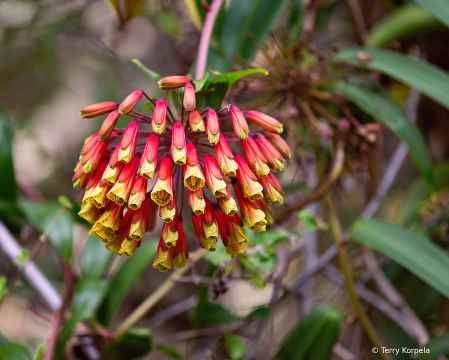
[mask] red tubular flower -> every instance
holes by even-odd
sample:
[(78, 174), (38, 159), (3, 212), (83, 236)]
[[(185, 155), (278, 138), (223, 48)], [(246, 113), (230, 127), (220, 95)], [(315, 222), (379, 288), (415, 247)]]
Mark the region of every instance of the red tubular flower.
[(103, 123), (98, 134), (98, 140), (101, 141), (108, 141), (115, 127), (117, 122), (120, 117), (120, 115), (117, 110), (115, 110), (110, 113), (106, 118)]
[(117, 180), (118, 176), (123, 168), (125, 164), (123, 162), (119, 162), (118, 160), (118, 156), (121, 146), (121, 140), (116, 146), (116, 147), (110, 158), (109, 163), (104, 172), (101, 179), (107, 182), (109, 186), (113, 186)]
[(248, 163), (250, 167), (258, 177), (262, 177), (267, 176), (270, 171), (265, 157), (259, 148), (256, 143), (252, 138), (253, 137), (248, 137), (247, 140), (240, 140), (242, 146)]
[(105, 211), (97, 221), (96, 224), (108, 228), (109, 230), (116, 231), (119, 229), (120, 220), (123, 216), (124, 206), (120, 206), (115, 203), (111, 201), (107, 205)]
[(143, 237), (148, 228), (150, 220), (150, 214), (151, 200), (148, 196), (143, 202), (141, 206), (138, 210), (134, 212), (132, 217), (131, 224), (128, 236), (131, 239), (140, 241)]
[(143, 96), (144, 93), (143, 90), (136, 90), (131, 93), (131, 94), (127, 96), (123, 102), (119, 105), (119, 107), (118, 111), (120, 115), (126, 115), (133, 110), (133, 109)]
[(161, 236), (159, 243), (155, 259), (153, 263), (153, 268), (155, 268), (162, 272), (166, 272), (171, 269), (172, 261), (173, 248), (167, 247), (167, 246), (163, 238)]
[(166, 223), (163, 224), (161, 235), (165, 242), (168, 247), (172, 247), (176, 245), (179, 236), (178, 231), (178, 219), (176, 207), (175, 208), (176, 213), (172, 222)]
[(267, 165), (272, 169), (278, 171), (282, 171), (284, 168), (284, 159), (280, 152), (263, 136), (259, 136), (256, 138), (256, 142), (260, 150), (265, 157), (267, 161)]
[(170, 76), (160, 79), (158, 82), (160, 89), (165, 90), (172, 90), (183, 87), (184, 86), (188, 83), (193, 82), (191, 81), (193, 80), (188, 77), (184, 76)]
[(147, 229), (148, 233), (149, 232), (153, 231), (156, 225), (156, 215), (158, 212), (158, 210), (159, 206), (155, 203), (152, 200), (151, 203), (149, 213), (149, 223)]
[(273, 133), (277, 133), (279, 134), (283, 132), (283, 127), (281, 123), (277, 120), (276, 119), (261, 112), (257, 111), (249, 111), (247, 114), (248, 119), (255, 124), (259, 126), (263, 129), (269, 132)]
[(178, 222), (178, 240), (174, 248), (173, 247), (172, 260), (173, 268), (183, 268), (188, 257), (188, 248), (185, 235), (182, 217), (179, 217)]
[(253, 173), (248, 164), (242, 156), (236, 154), (235, 159), (238, 165), (237, 174), (237, 179), (245, 197), (249, 198), (250, 202), (264, 197), (262, 193), (263, 189), (262, 185), (258, 181), (257, 176)]
[(107, 194), (107, 198), (119, 205), (124, 205), (128, 200), (131, 190), (133, 186), (136, 174), (139, 165), (140, 159), (139, 155), (133, 159), (129, 163), (125, 165), (123, 169), (120, 173), (117, 181), (111, 189)]
[(260, 178), (259, 181), (263, 188), (263, 194), (270, 204), (283, 204), (283, 195), (284, 193), (282, 187), (271, 172), (266, 178)]
[(173, 199), (165, 206), (161, 206), (159, 209), (159, 215), (163, 220), (165, 223), (169, 223), (173, 221), (175, 217), (176, 213), (176, 203), (175, 196), (173, 196)]
[(80, 153), (79, 160), (81, 161), (87, 154), (96, 143), (98, 139), (98, 133), (96, 133), (88, 137), (84, 140), (84, 144)]
[(185, 110), (188, 111), (192, 111), (195, 109), (196, 103), (195, 93), (195, 89), (192, 83), (190, 82), (189, 82), (185, 84), (184, 89), (183, 105)]
[(265, 231), (267, 223), (264, 212), (260, 208), (256, 201), (250, 201), (244, 197), (242, 192), (239, 186), (235, 182), (234, 186), (234, 190), (236, 194), (241, 214), (245, 221), (246, 226), (250, 228), (254, 233)]
[(229, 111), (231, 115), (232, 123), (233, 123), (234, 131), (238, 138), (242, 140), (246, 140), (248, 137), (249, 132), (249, 128), (245, 118), (242, 112), (236, 107), (232, 105), (231, 105)]
[(135, 120), (130, 122), (127, 127), (123, 135), (119, 152), (118, 156), (118, 160), (127, 163), (134, 157), (136, 148), (138, 130), (139, 128), (139, 120)]
[(204, 214), (201, 215), (202, 219), (202, 226), (203, 232), (207, 240), (212, 240), (217, 238), (218, 234), (218, 225), (214, 215), (214, 213), (211, 202), (210, 201), (206, 196), (204, 199), (206, 204)]
[(151, 134), (147, 140), (146, 144), (141, 161), (140, 165), (141, 171), (140, 169), (140, 174), (147, 179), (152, 179), (156, 170), (157, 166), (157, 161), (159, 145), (159, 137), (155, 134)]
[(120, 222), (120, 227), (116, 234), (116, 238), (112, 241), (108, 242), (105, 247), (114, 251), (120, 256), (124, 254), (128, 256), (132, 256), (138, 244), (135, 240), (128, 238), (128, 235), (130, 231), (132, 218), (133, 218), (136, 212), (132, 209), (128, 209)]
[(147, 179), (141, 176), (139, 176), (134, 182), (133, 186), (131, 190), (129, 198), (128, 203), (129, 208), (136, 210), (140, 208), (143, 202), (146, 198), (147, 183)]
[(204, 132), (205, 130), (204, 120), (198, 111), (195, 110), (189, 113), (189, 120), (190, 128), (195, 132)]
[(99, 103), (98, 103), (87, 106), (80, 110), (80, 116), (84, 118), (94, 118), (94, 117), (106, 114), (117, 109), (118, 105), (117, 103), (113, 102), (101, 102)]
[(238, 211), (236, 202), (230, 191), (227, 188), (226, 191), (227, 195), (225, 197), (221, 197), (217, 199), (218, 204), (222, 212), (229, 216), (232, 216), (238, 212), (236, 211)]
[(216, 249), (216, 238), (207, 239), (203, 231), (202, 222), (202, 216), (204, 215), (192, 215), (192, 221), (194, 228), (196, 234), (200, 245), (203, 248), (208, 251), (214, 252)]
[(84, 203), (82, 204), (81, 205), (81, 209), (78, 213), (79, 216), (87, 221), (91, 224), (93, 224), (97, 221), (101, 214), (102, 213), (102, 209), (96, 207), (94, 204), (90, 203)]
[(207, 133), (209, 142), (214, 145), (218, 144), (220, 139), (220, 130), (218, 117), (216, 113), (213, 109), (209, 108), (208, 107), (207, 114)]
[(92, 175), (86, 185), (86, 191), (83, 198), (83, 203), (90, 203), (99, 208), (106, 206), (107, 200), (106, 196), (108, 192), (111, 188), (101, 177), (107, 167), (106, 161), (103, 161), (99, 167)]
[(101, 162), (107, 155), (106, 151), (109, 143), (105, 142), (96, 141), (81, 161), (83, 172), (88, 173), (95, 171)]
[(157, 134), (161, 134), (165, 132), (166, 128), (166, 120), (167, 104), (165, 99), (161, 97), (156, 103), (151, 125), (152, 125), (152, 130)]
[(231, 228), (229, 222), (228, 216), (227, 216), (217, 208), (215, 208), (214, 211), (217, 221), (219, 229), (220, 236), (222, 240), (226, 250), (227, 254), (231, 256), (232, 259), (241, 253), (246, 253), (246, 243), (238, 244), (234, 243), (231, 239)]
[(220, 132), (220, 136), (218, 144), (214, 146), (216, 158), (218, 164), (220, 169), (225, 177), (236, 176), (236, 171), (238, 167), (237, 163), (234, 161), (234, 157), (224, 136)]
[(262, 211), (264, 212), (267, 223), (267, 225), (271, 225), (273, 222), (273, 214), (270, 208), (263, 198), (258, 200), (256, 200), (257, 204)]
[(195, 215), (199, 215), (204, 214), (206, 204), (205, 202), (203, 193), (202, 188), (199, 188), (198, 190), (194, 192), (188, 189), (188, 205), (191, 209), (192, 211)]
[(185, 131), (180, 121), (176, 121), (172, 129), (172, 137), (170, 153), (173, 160), (175, 164), (182, 165), (186, 165), (186, 148)]
[(248, 242), (248, 238), (245, 231), (242, 220), (238, 214), (236, 214), (232, 216), (228, 216), (227, 220), (228, 220), (230, 228), (230, 236), (229, 234), (231, 241), (235, 244), (243, 244)]
[(75, 169), (75, 173), (72, 179), (74, 189), (85, 189), (87, 183), (90, 178), (91, 174), (92, 173), (84, 173), (80, 161), (78, 161)]
[(183, 167), (184, 185), (186, 187), (190, 190), (194, 192), (203, 187), (205, 183), (205, 179), (203, 174), (199, 163), (195, 146), (190, 142), (186, 146), (186, 150), (187, 156), (186, 163)]
[(172, 159), (166, 156), (162, 160), (159, 169), (157, 180), (155, 184), (151, 193), (151, 198), (157, 205), (162, 206), (166, 206), (173, 198), (173, 164)]
[(210, 155), (206, 155), (204, 158), (204, 167), (206, 180), (206, 184), (209, 189), (216, 198), (226, 196), (226, 184), (223, 179), (223, 177), (217, 164), (215, 159)]
[(287, 159), (291, 158), (291, 151), (288, 145), (285, 141), (280, 135), (271, 133), (266, 133), (265, 136), (274, 146), (282, 155), (285, 158), (283, 159)]

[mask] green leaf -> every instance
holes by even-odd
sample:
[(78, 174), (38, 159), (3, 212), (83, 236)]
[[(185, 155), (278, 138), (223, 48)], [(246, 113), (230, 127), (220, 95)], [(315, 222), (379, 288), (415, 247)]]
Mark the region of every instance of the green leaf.
[(0, 347), (0, 359), (5, 360), (31, 360), (31, 357), (27, 349), (21, 345), (17, 343), (9, 343)]
[[(7, 280), (6, 276), (2, 275), (0, 275), (0, 300), (4, 298), (8, 292), (7, 281)], [(1, 346), (1, 342), (0, 344)]]
[(433, 188), (423, 179), (421, 178), (416, 181), (407, 192), (407, 195), (401, 203), (396, 213), (395, 222), (401, 225), (404, 225), (416, 211), (419, 206), (422, 202), (430, 197), (433, 191), (438, 191), (449, 185), (449, 161), (435, 166), (435, 180)]
[(313, 232), (319, 229), (319, 227), (315, 217), (310, 211), (305, 210), (301, 210), (298, 214), (298, 218), (299, 218), (301, 223), (305, 230), (309, 232)]
[(233, 72), (229, 72), (224, 74), (227, 78), (230, 86), (242, 78), (250, 75), (257, 74), (264, 74), (262, 75), (266, 76), (269, 74), (267, 70), (261, 69), (249, 69), (247, 70), (242, 70)]
[(82, 274), (85, 279), (94, 278), (94, 279), (102, 277), (110, 262), (114, 254), (114, 253), (105, 249), (103, 242), (99, 239), (90, 235), (87, 241), (83, 248), (82, 252), (80, 256), (80, 265)]
[(449, 26), (449, 3), (445, 0), (416, 0), (419, 4), (425, 8), (430, 12), (437, 18), (447, 26)]
[(218, 241), (216, 251), (212, 252), (208, 252), (204, 255), (204, 259), (208, 261), (213, 265), (217, 266), (221, 264), (222, 262), (230, 259), (229, 255), (227, 253), (222, 241)]
[(393, 13), (383, 19), (372, 28), (367, 40), (367, 45), (371, 47), (380, 47), (388, 45), (393, 41), (417, 34), (427, 33), (444, 28), (438, 20), (426, 10), (419, 6), (413, 5), (403, 6)]
[[(34, 202), (26, 200), (23, 200), (18, 203), (20, 208), (31, 223), (39, 232), (43, 233), (56, 217), (62, 208), (60, 204), (56, 202)], [(66, 212), (60, 219), (48, 236), (48, 239), (61, 256), (65, 262), (71, 258), (73, 243), (73, 219), (67, 210)]]
[[(333, 59), (334, 62), (344, 62), (367, 69), (385, 74), (416, 89), (425, 95), (447, 108), (449, 108), (449, 74), (441, 69), (427, 62), (416, 60), (400, 53), (388, 50), (363, 48), (351, 48), (338, 52)], [(370, 55), (374, 58), (369, 62), (362, 62), (356, 59), (359, 52), (365, 53)]]
[(163, 77), (158, 74), (147, 68), (141, 61), (137, 59), (133, 59), (132, 62), (138, 66), (142, 71), (144, 74), (151, 78), (155, 80), (159, 80)]
[(291, 0), (290, 8), (288, 12), (289, 14), (288, 22), (287, 26), (290, 37), (290, 43), (296, 43), (302, 31), (304, 16), (304, 9), (302, 0)]
[(219, 324), (226, 323), (230, 323), (234, 320), (234, 316), (226, 309), (220, 305), (215, 303), (211, 303), (206, 300), (200, 300), (197, 306), (193, 310), (190, 314), (193, 328), (197, 328), (203, 325)]
[(337, 340), (340, 324), (343, 317), (343, 313), (332, 307), (324, 306), (314, 310), (301, 319), (299, 323), (293, 328), (284, 340), (279, 350), (273, 359), (280, 360), (306, 360), (310, 359), (317, 360), (326, 360), (330, 358), (332, 352), (332, 348)]
[(206, 71), (202, 79), (196, 80), (193, 81), (195, 90), (195, 92), (197, 92), (201, 91), (201, 90), (205, 84), (210, 75), (210, 72), (208, 71)]
[(181, 354), (173, 347), (168, 345), (158, 345), (156, 349), (158, 351), (170, 358), (178, 360), (181, 360), (182, 358)]
[(225, 344), (225, 346), (230, 358), (230, 360), (239, 360), (245, 355), (246, 351), (246, 345), (245, 341), (241, 338), (234, 335), (228, 332), (226, 332), (222, 334)]
[(139, 357), (143, 356), (151, 350), (153, 341), (151, 335), (150, 331), (146, 329), (142, 329), (130, 328), (126, 333), (115, 341), (111, 351), (112, 357), (113, 360), (133, 359)]
[(214, 109), (218, 109), (221, 107), (224, 97), (225, 96), (229, 86), (229, 82), (226, 76), (222, 75), (218, 75), (209, 85), (205, 97), (205, 106), (210, 107)]
[(13, 131), (4, 109), (0, 107), (0, 199), (8, 201), (15, 201), (17, 194), (12, 156), (12, 145)]
[(111, 281), (108, 292), (101, 306), (98, 311), (98, 320), (103, 324), (107, 326), (109, 325), (122, 301), (134, 283), (141, 275), (145, 269), (154, 259), (157, 250), (158, 242), (154, 241), (150, 241), (140, 247), (132, 257), (126, 259)]
[(73, 303), (73, 308), (80, 310), (84, 309), (88, 311), (93, 315), (100, 305), (105, 295), (108, 288), (109, 283), (107, 281), (98, 279), (87, 279), (79, 282), (76, 287), (75, 293), (75, 297)]
[(284, 232), (272, 230), (268, 230), (264, 232), (257, 233), (253, 233), (253, 232), (248, 230), (246, 233), (247, 233), (249, 241), (250, 246), (263, 245), (270, 245), (283, 241), (287, 239), (288, 234)]
[(431, 353), (427, 354), (423, 354), (418, 357), (419, 360), (430, 360), (438, 358), (441, 355), (445, 355), (449, 353), (449, 332), (448, 332), (436, 338), (431, 339), (425, 346), (429, 351)]
[(251, 312), (247, 317), (247, 318), (252, 319), (266, 320), (270, 317), (271, 313), (271, 309), (268, 307), (259, 307)]
[(385, 125), (392, 131), (408, 146), (410, 154), (421, 174), (429, 183), (433, 183), (433, 167), (431, 158), (422, 135), (411, 121), (400, 105), (392, 99), (388, 92), (374, 82), (368, 81), (358, 85), (351, 83), (340, 83), (332, 88), (339, 91), (347, 98), (356, 104), (362, 110), (372, 117)]
[(379, 220), (369, 219), (365, 220), (359, 220), (354, 223), (351, 232), (351, 236), (354, 240), (390, 257), (419, 278), (448, 298), (449, 298), (449, 278), (447, 275), (449, 272), (449, 257), (443, 250), (426, 238), (414, 232), (409, 231), (405, 229)]

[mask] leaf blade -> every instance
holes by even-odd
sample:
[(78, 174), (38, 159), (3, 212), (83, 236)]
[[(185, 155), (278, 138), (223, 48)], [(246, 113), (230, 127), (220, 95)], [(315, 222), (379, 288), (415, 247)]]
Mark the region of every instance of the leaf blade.
[(419, 4), (425, 8), (437, 18), (447, 26), (449, 27), (449, 4), (447, 1), (437, 0), (416, 0)]

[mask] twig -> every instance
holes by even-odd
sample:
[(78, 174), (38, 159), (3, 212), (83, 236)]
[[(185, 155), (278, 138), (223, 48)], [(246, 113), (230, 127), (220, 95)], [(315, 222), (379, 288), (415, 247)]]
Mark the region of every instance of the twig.
[[(57, 311), (61, 306), (62, 302), (62, 298), (53, 286), (32, 261), (27, 261), (26, 265), (23, 268), (23, 274), (29, 282), (42, 297), (53, 311)], [(4, 224), (0, 220), (0, 245), (7, 255), (12, 261), (16, 260), (22, 253), (22, 249)]]
[(367, 29), (360, 6), (360, 5), (357, 0), (345, 0), (346, 3), (350, 11), (352, 19), (353, 19), (356, 31), (360, 45), (365, 45), (366, 40), (368, 32)]
[(230, 325), (222, 325), (194, 330), (189, 330), (177, 332), (158, 339), (158, 343), (163, 344), (181, 340), (199, 337), (210, 336), (220, 334), (227, 331), (234, 331), (242, 326), (242, 322), (237, 322)]
[(203, 78), (206, 70), (207, 57), (209, 49), (209, 45), (211, 36), (214, 26), (216, 18), (223, 2), (223, 0), (214, 0), (206, 16), (202, 32), (199, 45), (197, 62), (196, 71), (195, 77), (197, 80)]
[(189, 297), (175, 304), (157, 312), (148, 322), (147, 325), (148, 328), (154, 328), (175, 317), (191, 309), (197, 305), (198, 301), (196, 294)]

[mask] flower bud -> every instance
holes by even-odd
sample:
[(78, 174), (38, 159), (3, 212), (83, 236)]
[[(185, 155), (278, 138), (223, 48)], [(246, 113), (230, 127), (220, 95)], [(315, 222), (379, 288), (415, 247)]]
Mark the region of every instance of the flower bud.
[(265, 157), (267, 161), (267, 165), (272, 169), (278, 171), (282, 171), (284, 168), (284, 158), (276, 148), (263, 136), (257, 136), (256, 143), (261, 151)]
[(134, 157), (129, 163), (125, 165), (123, 169), (120, 173), (117, 181), (111, 189), (107, 194), (107, 198), (121, 206), (125, 204), (128, 200), (130, 193), (134, 183), (136, 173), (139, 165), (140, 159), (139, 157)]
[(176, 212), (174, 219), (174, 220), (168, 223), (164, 223), (163, 227), (162, 228), (162, 236), (165, 242), (168, 247), (172, 247), (176, 245), (179, 236), (178, 231), (178, 227), (177, 210), (175, 210)]
[(206, 180), (206, 184), (209, 189), (215, 197), (219, 197), (226, 196), (226, 184), (223, 179), (223, 177), (217, 164), (215, 159), (210, 155), (206, 155), (204, 158), (204, 167)]
[(242, 146), (248, 163), (250, 167), (258, 177), (262, 177), (266, 176), (270, 171), (265, 157), (259, 148), (256, 143), (252, 138), (253, 137), (248, 137), (247, 140), (240, 140)]
[(263, 189), (262, 185), (258, 181), (257, 176), (253, 173), (248, 164), (242, 156), (236, 154), (235, 159), (238, 165), (237, 174), (237, 179), (245, 197), (249, 198), (250, 201), (252, 201), (263, 198), (263, 194), (262, 193)]
[(89, 234), (100, 239), (105, 243), (108, 244), (112, 244), (109, 246), (104, 246), (110, 250), (115, 251), (112, 245), (116, 245), (115, 244), (117, 240), (118, 236), (117, 232), (113, 231), (110, 229), (101, 225), (97, 221), (93, 226), (89, 232)]
[(184, 76), (170, 76), (160, 79), (158, 82), (160, 89), (165, 90), (172, 90), (183, 87), (184, 86), (188, 83), (193, 82), (191, 81), (193, 80), (188, 77)]
[(101, 141), (108, 141), (115, 127), (117, 122), (120, 117), (120, 114), (115, 110), (108, 115), (104, 121), (99, 131), (98, 136), (98, 140)]
[(147, 140), (145, 148), (141, 159), (140, 168), (140, 174), (147, 179), (152, 179), (156, 170), (157, 166), (157, 161), (159, 145), (159, 137), (155, 134), (151, 134)]
[(204, 214), (201, 215), (202, 219), (202, 226), (203, 232), (207, 240), (212, 240), (217, 238), (218, 236), (218, 226), (210, 200), (206, 197), (204, 198), (206, 205)]
[(183, 223), (181, 217), (178, 221), (178, 240), (175, 247), (173, 249), (172, 260), (173, 268), (183, 268), (188, 257), (188, 248), (184, 231)]
[(203, 193), (202, 188), (200, 188), (196, 191), (192, 191), (188, 189), (187, 191), (188, 193), (188, 205), (191, 209), (192, 211), (195, 215), (199, 215), (204, 214), (206, 204), (205, 202)]
[(176, 121), (172, 129), (172, 137), (171, 146), (170, 153), (171, 151), (171, 156), (174, 162), (179, 165), (186, 165), (186, 148), (185, 131), (180, 121)]
[(136, 148), (138, 131), (139, 127), (139, 121), (135, 120), (130, 122), (127, 127), (123, 135), (119, 152), (118, 156), (118, 160), (127, 163), (134, 157)]
[(204, 215), (192, 215), (192, 221), (194, 228), (196, 234), (200, 245), (203, 248), (208, 251), (214, 252), (216, 249), (216, 238), (213, 238), (207, 239), (203, 231), (202, 222), (202, 216)]
[(140, 208), (143, 202), (146, 198), (147, 183), (147, 179), (141, 176), (139, 176), (134, 182), (133, 186), (131, 190), (129, 198), (128, 203), (129, 208), (136, 210)]
[(246, 140), (248, 137), (249, 132), (249, 128), (245, 118), (242, 112), (236, 107), (232, 105), (229, 110), (231, 117), (234, 129), (234, 131), (237, 137), (242, 140)]
[(104, 247), (110, 248), (114, 251), (120, 256), (124, 254), (128, 256), (132, 256), (138, 244), (133, 239), (127, 238), (130, 231), (132, 218), (133, 218), (136, 212), (132, 209), (128, 209), (128, 210), (125, 214), (120, 222), (120, 227), (117, 233), (117, 240), (113, 243), (109, 243)]
[(244, 196), (239, 186), (236, 182), (234, 185), (234, 190), (236, 194), (241, 214), (245, 221), (246, 226), (250, 228), (255, 233), (261, 232), (266, 230), (267, 221), (264, 212), (260, 208), (256, 201), (250, 201)]
[(199, 163), (195, 146), (190, 142), (186, 146), (187, 158), (186, 163), (183, 167), (184, 185), (189, 189), (194, 192), (203, 187), (205, 183), (205, 179), (201, 169), (200, 163)]
[(141, 240), (144, 236), (144, 235), (148, 228), (149, 224), (150, 209), (151, 203), (151, 198), (146, 198), (143, 202), (141, 206), (138, 210), (134, 212), (131, 222), (129, 233), (129, 238), (135, 240)]
[(106, 153), (108, 146), (108, 142), (102, 142), (96, 141), (95, 143), (81, 161), (83, 172), (88, 173), (95, 171), (103, 159), (106, 157), (107, 153)]
[(102, 175), (107, 167), (106, 161), (103, 161), (99, 167), (92, 175), (86, 185), (86, 191), (83, 198), (83, 203), (90, 203), (99, 208), (105, 207), (108, 200), (106, 196), (111, 187), (102, 179)]
[(265, 136), (274, 146), (282, 155), (285, 158), (283, 159), (287, 159), (291, 158), (291, 151), (288, 145), (285, 141), (280, 135), (271, 133), (266, 133)]
[(86, 185), (89, 180), (91, 176), (91, 173), (84, 173), (81, 165), (81, 161), (78, 161), (75, 169), (75, 173), (72, 179), (73, 187), (75, 189), (85, 189)]
[(284, 193), (282, 187), (271, 172), (266, 178), (260, 178), (259, 181), (263, 188), (263, 194), (270, 204), (283, 204), (283, 195)]
[(263, 129), (269, 132), (273, 133), (277, 133), (279, 134), (283, 132), (283, 127), (281, 123), (277, 120), (276, 119), (261, 112), (257, 111), (249, 111), (247, 114), (248, 119), (255, 124), (259, 126)]
[(166, 128), (166, 120), (167, 104), (165, 99), (161, 97), (156, 103), (151, 125), (152, 125), (152, 130), (157, 134), (161, 134), (165, 132)]
[(229, 234), (231, 241), (235, 244), (243, 244), (248, 242), (248, 238), (245, 231), (243, 223), (239, 215), (235, 213), (235, 215), (227, 217), (229, 223), (230, 229), (230, 236)]
[(166, 206), (173, 198), (173, 163), (170, 157), (164, 157), (161, 162), (159, 169), (158, 176), (155, 184), (151, 193), (151, 198), (157, 205), (162, 206)]
[(213, 109), (209, 108), (207, 111), (207, 133), (209, 142), (214, 145), (218, 144), (220, 137), (220, 130), (218, 117), (216, 113)]
[(84, 118), (94, 118), (94, 117), (106, 114), (117, 109), (118, 105), (117, 103), (113, 102), (101, 102), (99, 103), (98, 103), (87, 106), (80, 110), (80, 116)]
[(230, 191), (227, 188), (226, 191), (227, 195), (225, 197), (221, 197), (217, 199), (218, 204), (222, 212), (226, 214), (228, 216), (232, 216), (237, 213), (238, 210), (236, 202)]
[(83, 159), (91, 149), (96, 143), (98, 139), (98, 133), (96, 133), (88, 137), (84, 140), (84, 144), (81, 151), (79, 158), (79, 160), (83, 160)]
[(190, 82), (189, 82), (185, 84), (184, 89), (183, 105), (185, 110), (188, 111), (192, 111), (195, 109), (196, 103), (195, 93), (195, 89), (192, 83)]
[(189, 120), (190, 128), (195, 132), (204, 132), (205, 130), (204, 120), (198, 111), (195, 110), (189, 113)]
[(119, 107), (118, 111), (120, 115), (126, 115), (133, 110), (133, 109), (143, 96), (144, 93), (143, 90), (136, 90), (131, 93), (131, 94), (127, 96), (123, 102), (119, 105)]
[(236, 176), (236, 171), (238, 167), (237, 163), (234, 161), (234, 157), (232, 152), (230, 149), (224, 136), (220, 132), (220, 139), (217, 145), (214, 145), (215, 152), (217, 163), (224, 176), (227, 177)]
[(153, 268), (155, 268), (162, 272), (166, 272), (171, 269), (172, 259), (172, 252), (173, 252), (172, 248), (167, 247), (167, 246), (163, 238), (161, 236), (159, 243), (155, 259), (153, 263)]
[(107, 182), (109, 186), (113, 186), (117, 180), (118, 177), (125, 164), (123, 162), (119, 162), (118, 160), (118, 156), (121, 146), (121, 140), (116, 146), (114, 151), (113, 152), (109, 161), (109, 163), (104, 172), (101, 179)]

